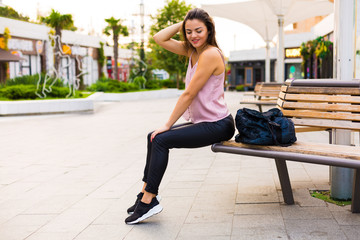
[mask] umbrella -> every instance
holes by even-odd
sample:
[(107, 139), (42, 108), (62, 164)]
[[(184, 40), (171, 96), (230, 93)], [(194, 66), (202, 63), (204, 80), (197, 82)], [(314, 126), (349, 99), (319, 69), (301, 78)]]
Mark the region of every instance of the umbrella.
[(18, 61), (23, 60), (23, 59), (3, 49), (0, 49), (0, 62), (5, 62)]
[(248, 25), (261, 35), (266, 43), (267, 52), (266, 61), (266, 82), (270, 81), (270, 70), (269, 44), (277, 33), (279, 35), (278, 40), (277, 79), (278, 83), (284, 81), (284, 60), (283, 27), (292, 23), (298, 22), (315, 16), (322, 16), (332, 13), (334, 9), (333, 3), (328, 0), (252, 0), (250, 1), (231, 3), (206, 5), (202, 5), (202, 8), (207, 11), (210, 15), (230, 19)]

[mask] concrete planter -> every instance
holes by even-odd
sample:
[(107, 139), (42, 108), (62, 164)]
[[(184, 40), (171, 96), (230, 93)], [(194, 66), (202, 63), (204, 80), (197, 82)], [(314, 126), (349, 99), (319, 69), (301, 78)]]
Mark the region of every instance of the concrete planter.
[(45, 114), (72, 113), (77, 112), (94, 112), (94, 102), (98, 102), (109, 101), (116, 102), (129, 101), (142, 100), (166, 98), (177, 97), (183, 92), (182, 90), (172, 89), (165, 89), (163, 90), (147, 91), (141, 92), (119, 93), (107, 93), (97, 92), (86, 98), (80, 99), (65, 99), (43, 100), (35, 100), (13, 101), (0, 101), (0, 116), (30, 115)]
[(35, 100), (13, 101), (0, 101), (0, 116), (23, 115), (46, 114), (62, 113), (81, 112), (90, 112), (94, 110), (94, 99), (101, 95), (101, 93), (95, 93), (87, 98), (81, 99), (64, 99), (42, 100)]

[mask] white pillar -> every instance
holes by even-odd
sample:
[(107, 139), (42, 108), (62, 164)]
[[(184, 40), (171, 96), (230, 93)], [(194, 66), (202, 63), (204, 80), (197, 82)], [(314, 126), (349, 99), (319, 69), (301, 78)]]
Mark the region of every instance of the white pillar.
[(280, 82), (280, 83), (284, 82), (284, 28), (284, 18), (282, 15), (278, 15), (278, 27), (279, 25), (278, 34), (278, 46), (277, 67), (277, 75), (276, 82)]
[(267, 40), (266, 43), (266, 51), (265, 68), (265, 82), (270, 82), (270, 46), (269, 42), (271, 42)]
[[(334, 5), (334, 60), (334, 77), (338, 80), (351, 80), (354, 76), (354, 56), (355, 48), (354, 50), (355, 40), (355, 12), (356, 0), (335, 0)], [(353, 170), (348, 168), (331, 167), (331, 197), (338, 199), (347, 199), (351, 198), (352, 192), (352, 188)], [(336, 130), (333, 136), (334, 142), (335, 144), (344, 145), (351, 145), (351, 132), (348, 130)]]

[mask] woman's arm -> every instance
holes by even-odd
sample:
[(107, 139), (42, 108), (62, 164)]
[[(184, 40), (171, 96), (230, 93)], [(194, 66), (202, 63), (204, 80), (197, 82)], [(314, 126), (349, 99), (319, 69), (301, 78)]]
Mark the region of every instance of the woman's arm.
[(154, 35), (153, 38), (158, 45), (159, 43), (159, 45), (167, 50), (180, 55), (188, 56), (188, 52), (186, 50), (182, 41), (179, 41), (171, 38), (177, 33), (178, 33), (182, 25), (182, 22), (180, 22), (163, 29)]
[(224, 68), (223, 65), (222, 59), (218, 52), (215, 48), (213, 48), (203, 52), (200, 56), (198, 63), (197, 69), (189, 85), (183, 93), (179, 98), (171, 115), (167, 122), (161, 127), (153, 132), (151, 139), (152, 139), (158, 134), (165, 131), (169, 130), (174, 123), (181, 117), (186, 110), (210, 77), (214, 72), (218, 71), (220, 67)]

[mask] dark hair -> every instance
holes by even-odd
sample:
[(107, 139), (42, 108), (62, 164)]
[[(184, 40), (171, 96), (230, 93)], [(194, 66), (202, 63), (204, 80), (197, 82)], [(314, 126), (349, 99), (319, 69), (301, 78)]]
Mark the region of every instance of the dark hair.
[(202, 21), (205, 25), (207, 27), (208, 33), (207, 43), (218, 48), (219, 48), (216, 40), (215, 33), (215, 25), (212, 18), (209, 15), (205, 10), (198, 8), (194, 8), (188, 12), (183, 22), (181, 29), (181, 34), (182, 34), (186, 50), (194, 48), (186, 37), (185, 25), (187, 20), (191, 20), (196, 19)]

